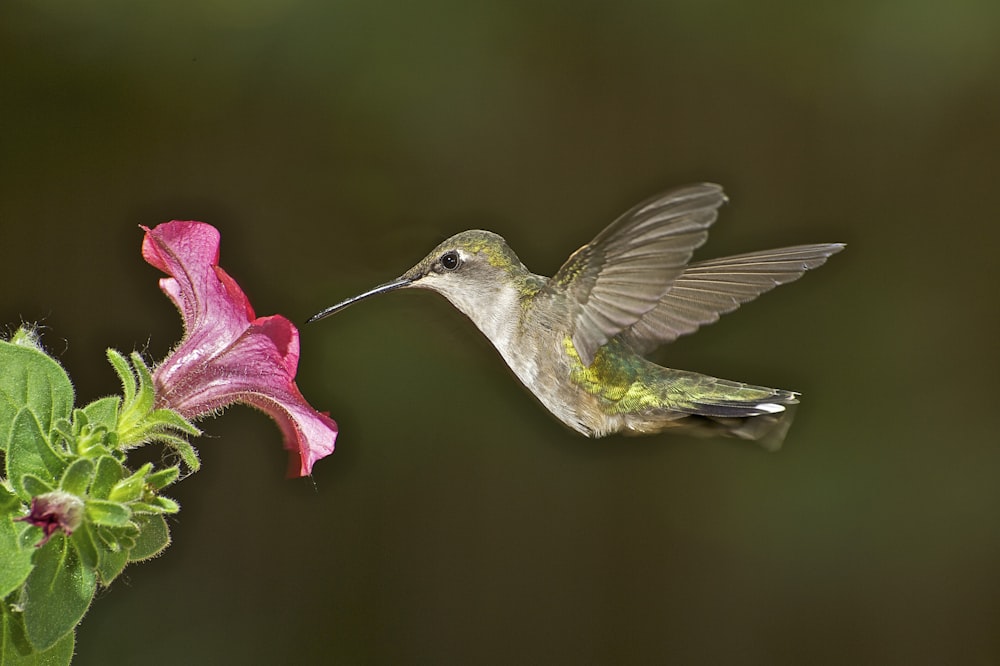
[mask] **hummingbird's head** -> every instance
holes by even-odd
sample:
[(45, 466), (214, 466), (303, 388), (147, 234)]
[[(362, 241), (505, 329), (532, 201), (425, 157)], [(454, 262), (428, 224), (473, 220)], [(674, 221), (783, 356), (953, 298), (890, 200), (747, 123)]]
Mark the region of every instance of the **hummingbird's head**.
[(531, 275), (502, 237), (489, 231), (469, 230), (455, 235), (440, 244), (423, 259), (396, 279), (325, 309), (306, 321), (311, 322), (323, 318), (367, 297), (398, 289), (411, 287), (427, 289), (440, 293), (458, 309), (468, 316), (485, 332), (494, 328), (501, 318), (506, 305), (525, 294)]

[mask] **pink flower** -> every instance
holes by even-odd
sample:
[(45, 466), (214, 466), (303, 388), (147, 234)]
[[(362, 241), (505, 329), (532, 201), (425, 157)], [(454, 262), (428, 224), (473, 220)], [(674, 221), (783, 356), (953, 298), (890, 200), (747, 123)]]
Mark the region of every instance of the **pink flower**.
[(299, 356), (298, 330), (282, 315), (257, 318), (249, 301), (234, 279), (218, 266), (220, 234), (212, 225), (193, 221), (171, 221), (146, 230), (141, 253), (147, 262), (171, 276), (160, 280), (160, 286), (181, 312), (185, 331), (182, 341), (153, 372), (157, 407), (171, 408), (190, 420), (235, 403), (250, 404), (271, 416), (283, 432), (285, 448), (291, 452), (288, 476), (309, 476), (315, 462), (333, 452), (338, 429), (334, 420), (309, 406), (294, 382)]

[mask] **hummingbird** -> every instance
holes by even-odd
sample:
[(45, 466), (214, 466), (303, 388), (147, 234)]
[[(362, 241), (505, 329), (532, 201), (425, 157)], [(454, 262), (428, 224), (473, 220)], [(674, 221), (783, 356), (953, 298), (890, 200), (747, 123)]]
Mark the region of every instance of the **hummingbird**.
[(699, 435), (719, 435), (759, 441), (766, 449), (779, 449), (790, 424), (792, 406), (798, 403), (798, 392), (752, 385), (660, 366), (644, 358), (649, 352), (695, 330), (777, 286), (797, 279), (846, 247), (840, 243), (801, 245), (690, 263), (693, 252), (702, 245), (726, 197), (718, 184), (702, 183), (673, 189), (638, 203), (573, 254), (551, 278), (528, 271), (501, 235), (482, 230), (463, 231), (444, 241), (400, 277), (331, 306), (308, 318), (307, 323), (320, 320), (368, 297), (404, 288), (420, 288), (438, 292), (470, 319), (491, 342), (519, 380), (563, 425), (590, 438), (618, 433), (641, 435), (668, 431)]

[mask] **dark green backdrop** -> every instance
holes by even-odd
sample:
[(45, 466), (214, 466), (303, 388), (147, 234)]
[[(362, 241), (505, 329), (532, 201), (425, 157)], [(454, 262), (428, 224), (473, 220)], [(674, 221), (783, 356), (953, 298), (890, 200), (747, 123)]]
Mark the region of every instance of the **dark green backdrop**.
[(399, 274), (447, 235), (480, 226), (502, 233), (533, 270), (548, 274), (620, 212), (659, 189), (699, 180), (722, 182), (732, 197), (700, 258), (806, 242), (846, 241), (850, 247), (822, 269), (656, 354), (666, 364), (805, 393), (785, 450), (775, 455), (731, 441), (677, 438), (584, 440), (565, 431), (518, 386), (487, 342), (439, 297), (398, 292), (303, 329), (299, 387), (342, 425), (338, 451), (316, 466), (314, 480), (286, 481), (279, 432), (265, 417), (242, 407), (204, 424), (203, 470), (174, 489), (184, 508), (173, 526), (174, 546), (101, 594), (80, 628), (77, 664), (302, 664), (993, 663), (1000, 661), (1000, 439), (997, 434), (1000, 134), (1000, 4), (983, 0), (811, 2), (332, 2), (321, 0), (208, 0), (199, 3), (6, 0), (0, 7), (0, 218), (3, 276), (0, 322), (38, 321), (85, 401), (117, 389), (103, 348), (140, 349), (160, 359), (180, 335), (180, 320), (139, 255), (140, 224), (198, 218), (221, 228), (223, 265), (241, 282), (261, 314), (283, 313), (299, 322), (325, 305)]

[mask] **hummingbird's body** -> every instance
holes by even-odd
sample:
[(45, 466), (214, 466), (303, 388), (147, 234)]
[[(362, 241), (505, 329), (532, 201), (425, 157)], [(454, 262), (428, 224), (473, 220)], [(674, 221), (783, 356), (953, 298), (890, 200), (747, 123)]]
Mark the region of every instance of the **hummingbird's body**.
[(797, 403), (795, 392), (749, 385), (662, 367), (644, 359), (643, 354), (707, 323), (777, 285), (794, 280), (844, 246), (837, 244), (800, 246), (689, 264), (692, 251), (703, 243), (725, 197), (717, 185), (703, 184), (675, 190), (637, 205), (574, 254), (551, 279), (529, 272), (501, 237), (488, 231), (465, 231), (445, 241), (399, 279), (326, 309), (309, 320), (319, 319), (364, 297), (402, 287), (424, 287), (441, 293), (488, 337), (520, 381), (563, 423), (586, 436), (598, 437), (614, 433), (649, 434), (671, 429), (698, 434), (719, 434), (758, 440), (773, 449), (780, 445), (789, 424), (787, 406)]

